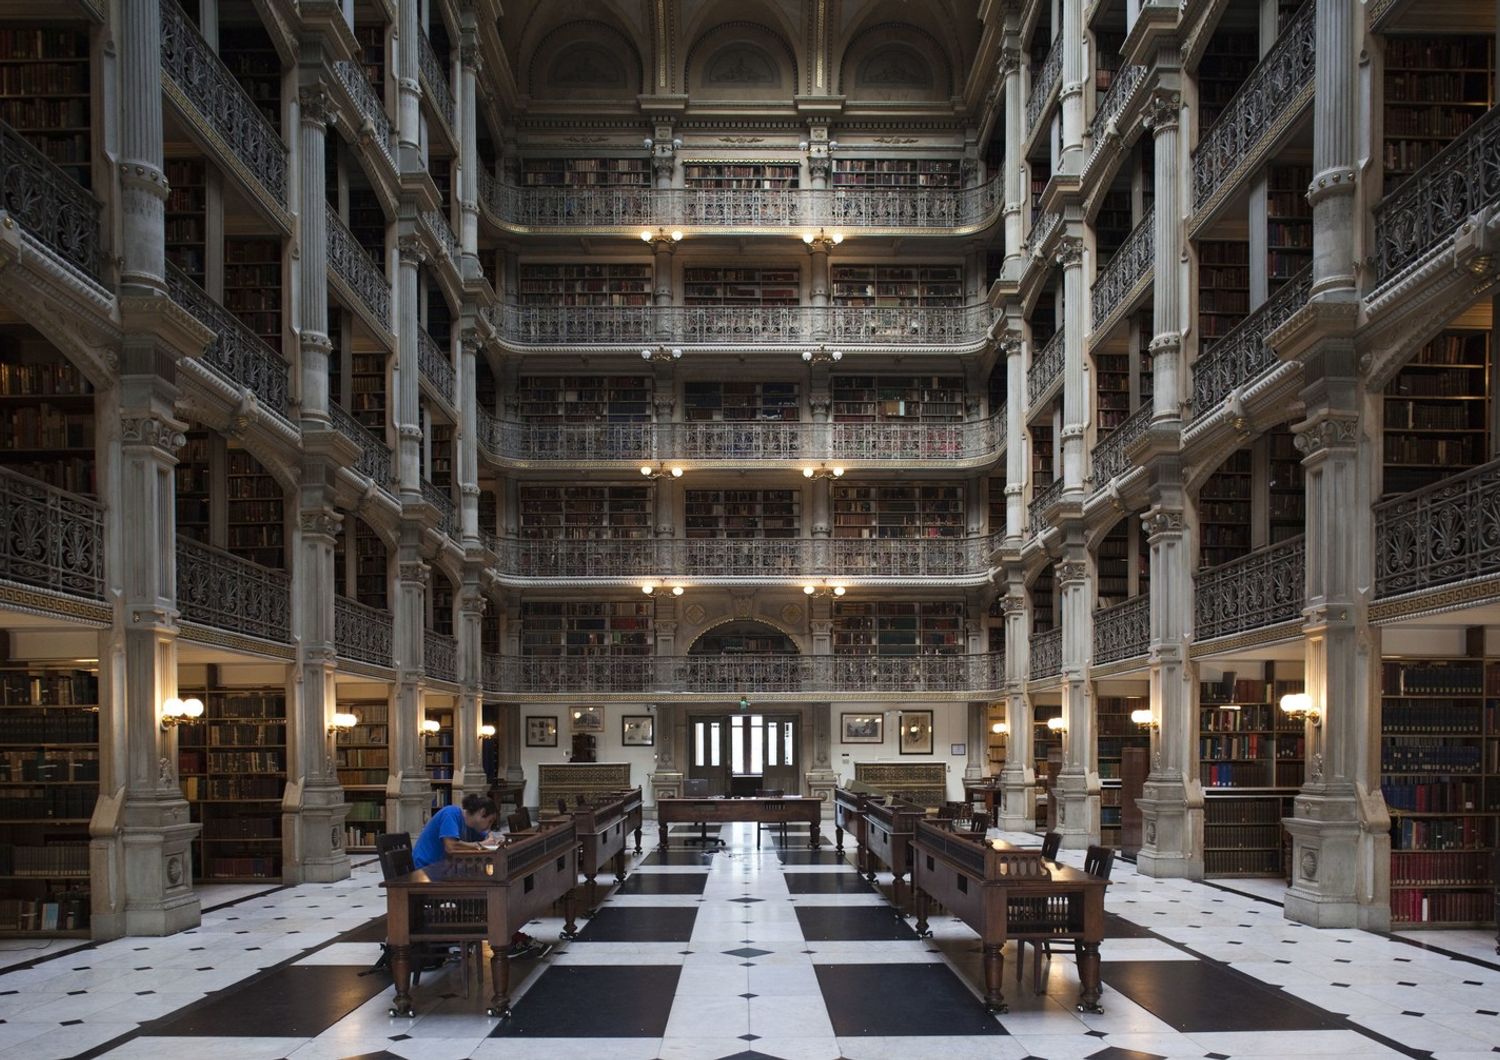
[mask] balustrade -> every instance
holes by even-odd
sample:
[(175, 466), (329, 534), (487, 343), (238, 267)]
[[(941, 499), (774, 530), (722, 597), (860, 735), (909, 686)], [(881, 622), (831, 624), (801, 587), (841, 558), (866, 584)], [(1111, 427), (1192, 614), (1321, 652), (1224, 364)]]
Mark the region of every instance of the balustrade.
[(448, 490), (437, 486), (424, 477), (420, 482), (422, 499), (438, 511), (437, 529), (451, 538), (457, 538), (457, 525), (455, 504)]
[(1060, 328), (1032, 359), (1027, 372), (1027, 404), (1033, 406), (1061, 379), (1065, 361), (1065, 333)]
[(255, 395), (261, 404), (286, 420), (290, 415), (289, 394), (289, 369), (286, 361), (237, 317), (218, 303), (176, 266), (167, 263), (168, 290), (172, 299), (216, 334), (201, 359), (230, 382), (244, 387)]
[(1038, 679), (1056, 676), (1061, 673), (1062, 653), (1062, 632), (1061, 627), (1033, 633), (1030, 638), (1030, 679)]
[(95, 198), (8, 124), (0, 121), (0, 206), (28, 233), (68, 263), (98, 280), (101, 272), (102, 256), (100, 228), (102, 207)]
[(1146, 656), (1150, 643), (1150, 600), (1148, 595), (1142, 594), (1113, 606), (1097, 610), (1093, 617), (1094, 654), (1093, 663), (1097, 665)]
[(339, 405), (330, 403), (329, 410), (331, 420), (338, 431), (354, 442), (359, 448), (359, 455), (356, 459), (354, 470), (370, 479), (378, 487), (391, 493), (393, 483), (391, 450), (389, 446)]
[(385, 667), (393, 666), (393, 622), (390, 610), (371, 607), (337, 594), (334, 599), (335, 609), (335, 644), (338, 657)]
[(336, 212), (329, 209), (326, 213), (327, 225), (327, 257), (329, 269), (342, 280), (380, 326), (389, 330), (391, 326), (391, 291), (390, 284), (381, 266), (371, 259)]
[(1117, 314), (1129, 308), (1128, 298), (1142, 280), (1152, 272), (1154, 265), (1154, 207), (1147, 210), (1125, 241), (1110, 259), (1102, 274), (1096, 280), (1091, 290), (1093, 328), (1096, 338), (1100, 338), (1114, 320)]
[(228, 552), (184, 536), (177, 536), (176, 577), (177, 605), (184, 618), (195, 623), (282, 643), (290, 642), (290, 578), (286, 572), (264, 567)]
[(0, 467), (0, 579), (95, 600), (104, 599), (103, 507), (94, 501)]
[(369, 126), (369, 136), (381, 153), (394, 168), (398, 165), (393, 142), (393, 130), (388, 114), (369, 81), (362, 66), (340, 59), (333, 64), (334, 73), (349, 95), (361, 120)]
[(449, 82), (447, 66), (437, 57), (427, 33), (418, 29), (419, 59), (419, 73), (423, 86), (428, 93), (437, 112), (446, 122), (450, 130), (457, 128), (455, 103)]
[(1305, 538), (1300, 536), (1256, 550), (1233, 561), (1200, 571), (1196, 578), (1194, 639), (1201, 641), (1294, 620), (1300, 616), (1306, 600), (1305, 571), (1306, 558)]
[(423, 653), (424, 671), (429, 678), (456, 683), (458, 677), (457, 642), (455, 637), (426, 629), (423, 634)]
[(455, 402), (455, 374), (451, 360), (430, 335), (424, 330), (418, 330), (418, 357), (420, 374), (451, 404)]
[(1192, 365), (1193, 386), (1192, 413), (1195, 420), (1215, 411), (1229, 394), (1251, 383), (1282, 363), (1266, 342), (1268, 337), (1307, 302), (1310, 293), (1311, 265), (1303, 269), (1261, 306), (1208, 348)]
[(1144, 65), (1127, 64), (1114, 73), (1107, 94), (1099, 103), (1089, 126), (1091, 145), (1089, 163), (1099, 154), (1108, 138), (1119, 133), (1115, 124), (1137, 91), (1145, 81), (1147, 69)]
[(1046, 525), (1046, 514), (1061, 498), (1064, 486), (1064, 480), (1059, 478), (1040, 488), (1034, 487), (1033, 499), (1028, 506), (1028, 527), (1034, 533), (1041, 531)]
[(444, 212), (436, 209), (423, 211), (420, 216), (422, 223), (438, 246), (446, 255), (451, 263), (457, 268), (459, 257), (457, 238)]
[(484, 652), (481, 660), (482, 676), (482, 687), (486, 690), (502, 690), (504, 679), (504, 658), (498, 653)]
[(1027, 100), (1025, 112), (1025, 127), (1027, 137), (1031, 135), (1047, 105), (1052, 94), (1060, 83), (1063, 63), (1063, 37), (1059, 33), (1031, 86), (1031, 94)]
[(1045, 212), (1034, 218), (1030, 232), (1025, 242), (1027, 249), (1033, 253), (1039, 252), (1060, 226), (1062, 222), (1061, 212), (1053, 210)]
[(1129, 448), (1149, 431), (1153, 416), (1153, 406), (1148, 402), (1137, 409), (1122, 424), (1094, 446), (1091, 455), (1091, 485), (1093, 490), (1103, 489), (1112, 479), (1127, 473), (1133, 466), (1128, 456)]
[(1500, 460), (1490, 462), (1376, 506), (1376, 595), (1379, 599), (1500, 573)]

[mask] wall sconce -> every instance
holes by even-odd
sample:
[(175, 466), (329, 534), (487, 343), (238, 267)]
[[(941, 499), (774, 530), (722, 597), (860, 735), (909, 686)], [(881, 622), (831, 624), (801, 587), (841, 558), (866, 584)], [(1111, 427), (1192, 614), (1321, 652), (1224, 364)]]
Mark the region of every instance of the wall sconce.
[(837, 350), (830, 350), (824, 345), (820, 345), (816, 350), (803, 351), (801, 355), (802, 360), (816, 367), (828, 366), (841, 360), (844, 352)]
[(1150, 708), (1139, 708), (1131, 711), (1130, 720), (1139, 727), (1153, 731), (1158, 730), (1160, 726)]
[[(654, 594), (659, 589), (665, 589), (665, 586), (660, 583), (646, 583), (641, 586), (643, 594), (650, 596)], [(685, 591), (685, 587), (680, 584), (673, 584), (670, 589), (671, 595), (680, 597)]]
[(816, 233), (806, 231), (802, 235), (802, 240), (806, 245), (826, 250), (843, 242), (845, 237), (841, 232), (836, 231), (831, 234), (826, 233), (821, 227)]
[(680, 242), (685, 234), (679, 229), (668, 230), (660, 227), (656, 232), (646, 229), (641, 230), (640, 237), (644, 242), (660, 245), (670, 245)]
[(837, 479), (843, 476), (845, 469), (841, 466), (830, 467), (821, 464), (816, 467), (805, 467), (802, 472), (804, 477), (810, 479)]
[(660, 345), (654, 348), (643, 348), (640, 354), (643, 360), (653, 363), (669, 363), (681, 359), (683, 352), (681, 348), (674, 347), (670, 348)]
[(998, 735), (1007, 735), (1009, 731), (1008, 724), (1002, 721), (997, 721), (991, 725), (991, 733)]
[(829, 585), (825, 582), (819, 583), (807, 583), (803, 585), (803, 593), (811, 598), (820, 598), (828, 596), (841, 597), (847, 592), (846, 587), (842, 585)]
[(1292, 693), (1283, 696), (1280, 701), (1280, 710), (1290, 718), (1308, 721), (1315, 726), (1321, 726), (1321, 711), (1313, 705), (1311, 696), (1306, 693)]
[(430, 735), (438, 733), (440, 729), (440, 725), (438, 721), (434, 719), (424, 719), (421, 724), (422, 733)]
[(489, 724), (482, 724), (479, 728), (479, 734), (481, 738), (492, 738), (496, 736), (497, 731), (496, 726)]
[(327, 731), (331, 736), (350, 731), (358, 722), (357, 716), (351, 713), (338, 712), (334, 714), (327, 728)]
[(1047, 728), (1052, 732), (1059, 733), (1064, 733), (1068, 730), (1065, 720), (1060, 716), (1047, 719), (1046, 724)]
[(642, 476), (652, 480), (668, 477), (679, 478), (684, 474), (684, 468), (674, 465), (670, 467), (664, 464), (659, 464), (654, 467), (648, 464), (642, 464), (639, 469)]
[[(655, 146), (655, 139), (647, 136), (643, 141), (645, 149), (650, 150)], [(671, 145), (674, 150), (681, 149), (684, 141), (680, 138), (672, 138)]]
[(180, 699), (176, 697), (169, 697), (161, 704), (160, 720), (161, 730), (167, 731), (180, 725), (192, 723), (203, 716), (204, 704), (197, 698)]

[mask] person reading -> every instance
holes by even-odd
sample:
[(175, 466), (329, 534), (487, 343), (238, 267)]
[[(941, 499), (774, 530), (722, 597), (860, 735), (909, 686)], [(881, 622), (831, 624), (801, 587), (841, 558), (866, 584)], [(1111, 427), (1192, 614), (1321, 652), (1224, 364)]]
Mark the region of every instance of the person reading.
[(444, 859), (453, 853), (482, 851), (487, 848), (481, 845), (498, 821), (498, 809), (492, 798), (472, 793), (465, 796), (461, 805), (447, 805), (436, 812), (427, 823), (413, 847), (413, 863), (415, 868), (420, 869)]

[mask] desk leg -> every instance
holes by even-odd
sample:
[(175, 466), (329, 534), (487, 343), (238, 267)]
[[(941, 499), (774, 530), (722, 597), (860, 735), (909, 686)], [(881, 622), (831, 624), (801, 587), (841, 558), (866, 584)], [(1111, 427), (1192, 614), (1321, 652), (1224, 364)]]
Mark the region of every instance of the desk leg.
[(914, 902), (917, 912), (917, 920), (915, 926), (918, 936), (922, 938), (930, 938), (932, 933), (928, 924), (928, 913), (929, 899), (927, 894), (916, 886), (913, 881)]
[(1008, 1013), (1008, 1007), (1003, 997), (1002, 988), (1004, 959), (1002, 946), (997, 944), (986, 944), (983, 948), (983, 966), (985, 982), (985, 1005), (991, 1012)]
[(509, 940), (502, 940), (497, 947), (492, 945), (491, 976), (494, 989), (491, 997), (487, 1014), (493, 1018), (508, 1018), (510, 1014), (509, 997), (510, 962), (506, 954), (506, 948), (509, 944)]
[(1104, 1011), (1099, 1002), (1102, 991), (1100, 976), (1100, 944), (1096, 942), (1079, 942), (1078, 965), (1081, 985), (1079, 1003), (1077, 1007), (1079, 1012), (1100, 1014)]
[(597, 884), (595, 875), (589, 875), (585, 877), (588, 885), (588, 897), (587, 908), (584, 915), (591, 918), (597, 911)]
[(575, 902), (573, 897), (574, 891), (570, 889), (564, 897), (565, 925), (560, 937), (570, 940), (576, 937)]
[(613, 866), (617, 884), (623, 883), (626, 878), (626, 855), (622, 845), (622, 849), (616, 853)]
[(835, 852), (840, 855), (844, 853), (843, 842), (844, 830), (837, 823), (835, 826)]
[(662, 850), (666, 850), (668, 845), (668, 826), (666, 822), (659, 823), (659, 846)]
[(395, 994), (389, 1012), (389, 1016), (411, 1018), (415, 1016), (410, 989), (412, 969), (412, 947), (408, 945), (390, 946), (392, 976), (395, 987)]
[(895, 907), (897, 916), (904, 919), (904, 914), (902, 910), (901, 891), (902, 876), (898, 874), (893, 874), (892, 901)]
[(810, 830), (810, 848), (816, 850), (819, 846), (821, 837), (819, 821), (813, 821)]
[(859, 868), (864, 872), (866, 881), (872, 884), (876, 882), (875, 860), (872, 853), (861, 846), (860, 853), (862, 864)]
[(639, 854), (642, 852), (642, 826), (638, 823), (634, 830), (634, 853)]

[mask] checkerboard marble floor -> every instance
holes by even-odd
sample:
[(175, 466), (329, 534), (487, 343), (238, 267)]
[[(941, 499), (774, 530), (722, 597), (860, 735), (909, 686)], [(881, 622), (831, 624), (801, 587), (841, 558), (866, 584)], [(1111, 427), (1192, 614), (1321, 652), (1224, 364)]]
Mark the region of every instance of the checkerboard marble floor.
[[(348, 881), (252, 894), (205, 914), (201, 928), (165, 939), (124, 939), (39, 957), (0, 971), (0, 1051), (26, 1057), (246, 1058), (535, 1057), (855, 1060), (989, 1057), (1109, 1060), (1306, 1056), (1492, 1058), (1500, 1051), (1500, 969), (1491, 939), (1479, 932), (1393, 935), (1313, 929), (1285, 921), (1271, 891), (1145, 878), (1118, 861), (1108, 897), (1109, 931), (1103, 947), (1104, 1015), (1076, 1014), (1077, 974), (1071, 956), (1044, 962), (1041, 992), (1033, 991), (1029, 950), (1018, 983), (1012, 946), (1007, 948), (1007, 1015), (989, 1015), (979, 1002), (980, 956), (975, 935), (951, 916), (934, 917), (932, 939), (922, 940), (888, 902), (889, 876), (872, 889), (832, 847), (806, 850), (806, 833), (756, 838), (753, 826), (730, 825), (720, 853), (681, 847), (633, 858), (628, 877), (577, 935), (540, 961), (516, 963), (513, 1016), (504, 1022), (484, 1016), (485, 990), (465, 989), (456, 967), (422, 976), (415, 1019), (389, 1018), (390, 978), (371, 969), (384, 934), (378, 869), (362, 864)], [(537, 920), (528, 930), (544, 941), (557, 941), (562, 919)]]

